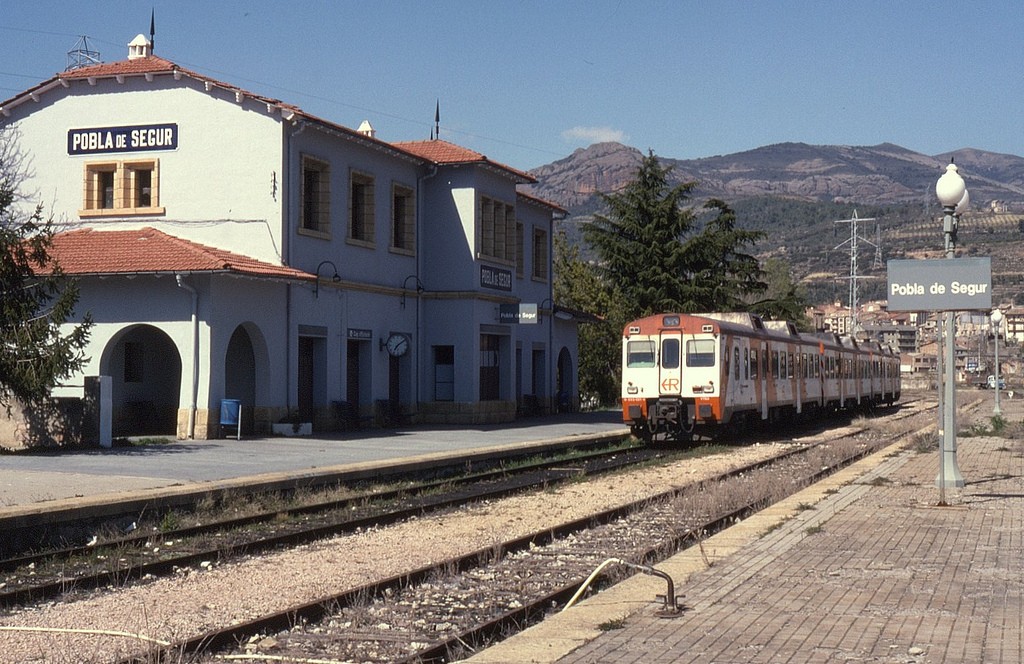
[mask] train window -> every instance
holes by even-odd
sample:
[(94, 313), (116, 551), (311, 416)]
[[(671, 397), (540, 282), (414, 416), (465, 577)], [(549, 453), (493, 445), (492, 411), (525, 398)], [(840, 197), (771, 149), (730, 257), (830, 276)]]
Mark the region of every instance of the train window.
[(675, 369), (679, 367), (680, 363), (680, 341), (676, 338), (668, 338), (662, 340), (661, 353), (661, 364), (662, 368), (671, 369)]
[(743, 363), (744, 369), (744, 379), (749, 381), (750, 377), (750, 372), (749, 351), (745, 347), (744, 352), (744, 359)]
[(788, 353), (788, 368), (786, 376), (789, 378), (794, 378), (794, 357), (793, 353)]
[(758, 351), (755, 349), (750, 349), (750, 378), (756, 380), (758, 377)]
[(649, 340), (638, 340), (627, 342), (627, 367), (632, 368), (650, 368), (655, 366), (655, 345), (653, 341)]
[(772, 377), (778, 379), (780, 374), (780, 360), (778, 351), (772, 351)]
[(686, 367), (711, 367), (715, 365), (715, 341), (712, 339), (697, 339), (687, 341), (686, 350)]
[(738, 380), (740, 377), (740, 371), (739, 348), (734, 346), (733, 360), (734, 368), (734, 378)]

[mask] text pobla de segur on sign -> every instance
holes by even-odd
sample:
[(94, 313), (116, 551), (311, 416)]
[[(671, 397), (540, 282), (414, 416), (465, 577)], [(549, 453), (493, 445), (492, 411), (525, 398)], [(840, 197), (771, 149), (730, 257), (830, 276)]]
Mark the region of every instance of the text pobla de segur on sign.
[(958, 258), (931, 260), (892, 260), (888, 262), (888, 310), (893, 311), (958, 311), (987, 310), (991, 308), (991, 259), (987, 257), (977, 258)]

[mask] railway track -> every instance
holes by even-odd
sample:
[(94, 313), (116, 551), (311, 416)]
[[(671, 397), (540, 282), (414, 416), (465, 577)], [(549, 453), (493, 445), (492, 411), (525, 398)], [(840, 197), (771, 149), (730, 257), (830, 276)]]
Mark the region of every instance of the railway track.
[[(268, 643), (288, 641), (298, 645), (302, 639), (291, 634), (298, 625), (332, 625), (340, 619), (341, 624), (354, 622), (345, 617), (344, 612), (361, 611), (364, 616), (373, 614), (372, 605), (380, 601), (386, 606), (400, 603), (396, 598), (410, 587), (423, 587), (429, 589), (436, 580), (457, 571), (465, 570), (468, 586), (493, 587), (493, 580), (502, 575), (497, 572), (479, 571), (480, 562), (492, 561), (504, 565), (527, 552), (568, 539), (575, 539), (592, 524), (597, 522), (622, 520), (649, 503), (669, 503), (674, 500), (669, 496), (678, 494), (680, 490), (674, 490), (657, 499), (646, 498), (636, 503), (615, 508), (599, 515), (592, 515), (555, 527), (545, 527), (542, 531), (519, 537), (512, 541), (498, 543), (443, 562), (439, 565), (403, 572), (387, 579), (375, 581), (350, 592), (319, 597), (314, 601), (256, 618), (237, 622), (227, 629), (210, 630), (196, 637), (178, 640), (160, 655), (148, 650), (144, 655), (131, 657), (127, 661), (192, 661), (199, 653), (210, 652), (254, 639), (255, 647), (266, 648)], [(494, 626), (465, 628), (459, 622), (435, 616), (410, 621), (433, 626), (426, 634), (420, 634), (414, 639), (397, 631), (376, 629), (381, 623), (374, 623), (368, 628), (349, 624), (343, 630), (347, 633), (342, 639), (352, 643), (357, 652), (375, 651), (378, 647), (354, 640), (361, 634), (368, 637), (368, 643), (386, 643), (404, 642), (420, 644), (418, 650), (404, 655), (391, 652), (378, 661), (391, 661), (402, 656), (419, 657), (453, 648), (452, 644), (441, 637), (450, 632), (454, 632), (454, 639), (471, 643), (480, 638), (492, 638), (476, 635), (506, 630), (508, 621), (521, 622), (528, 620), (533, 613), (549, 608), (551, 601), (560, 596), (563, 602), (565, 589), (578, 587), (579, 579), (569, 576), (561, 586), (541, 595), (541, 599), (528, 602), (524, 600), (519, 608), (500, 601), (492, 602), (493, 606), (503, 609), (497, 616), (489, 612), (488, 624), (493, 622)], [(677, 514), (667, 521), (655, 526), (655, 533), (640, 533), (638, 525), (628, 528), (636, 540), (658, 542), (657, 531), (679, 531)], [(625, 552), (616, 546), (591, 544), (590, 549), (631, 561), (641, 561), (655, 554), (635, 551)], [(580, 555), (547, 553), (547, 560), (578, 557), (592, 569), (596, 560)], [(688, 527), (682, 537), (693, 539), (694, 534), (716, 526), (704, 524), (707, 519), (697, 526)], [(733, 470), (729, 475), (740, 478), (757, 471), (755, 466)], [(659, 551), (669, 551), (678, 548), (682, 544), (661, 542), (652, 547)], [(743, 507), (730, 510), (728, 515), (719, 517), (725, 523), (740, 516), (740, 512), (749, 508)], [(802, 450), (792, 449), (779, 457), (783, 459), (800, 457)], [(405, 603), (421, 607), (435, 600), (426, 601), (413, 599)], [(295, 645), (297, 653), (306, 650), (316, 653), (318, 648)], [(642, 523), (659, 524), (658, 518), (640, 517)], [(707, 483), (694, 485), (698, 494), (706, 492)], [(337, 631), (334, 627), (323, 627), (329, 633)], [(512, 596), (526, 596), (517, 589)], [(322, 642), (325, 637), (317, 636), (312, 640)], [(473, 614), (484, 613), (474, 606)], [(570, 474), (579, 474), (579, 469), (573, 468)], [(774, 466), (787, 461), (777, 459)], [(511, 617), (502, 618), (503, 613), (509, 613)], [(343, 611), (342, 618), (338, 617), (338, 610)], [(520, 573), (518, 584), (525, 577)], [(904, 409), (900, 416), (912, 409)], [(545, 574), (528, 574), (541, 577)], [(439, 624), (444, 630), (435, 629)], [(331, 649), (337, 650), (337, 643)]]
[[(460, 658), (463, 654), (539, 620), (555, 605), (564, 605), (594, 569), (607, 560), (617, 561), (617, 567), (652, 572), (650, 565), (862, 457), (884, 447), (888, 442), (851, 441), (834, 459), (824, 459), (820, 452), (836, 446), (840, 438), (827, 436), (818, 444), (791, 448), (769, 459), (738, 467), (714, 477), (505, 542), (424, 567), (221, 630), (213, 630), (174, 645), (163, 653), (166, 657), (231, 648), (230, 654), (210, 655), (199, 661), (268, 656), (288, 661), (444, 662)], [(664, 612), (678, 609), (669, 578), (662, 603)], [(149, 662), (153, 653), (124, 662)]]
[(219, 518), (195, 525), (175, 528), (134, 527), (129, 535), (109, 538), (101, 543), (41, 551), (0, 560), (0, 572), (5, 576), (0, 591), (0, 607), (8, 607), (50, 599), (77, 590), (88, 590), (171, 574), (177, 570), (210, 561), (222, 561), (392, 523), (428, 512), (482, 500), (489, 500), (579, 477), (606, 473), (648, 461), (662, 454), (658, 451), (623, 444), (595, 450), (581, 450), (548, 459), (537, 459), (491, 469), (423, 481), (408, 481), (392, 488), (368, 490), (340, 497), (265, 510), (233, 518)]

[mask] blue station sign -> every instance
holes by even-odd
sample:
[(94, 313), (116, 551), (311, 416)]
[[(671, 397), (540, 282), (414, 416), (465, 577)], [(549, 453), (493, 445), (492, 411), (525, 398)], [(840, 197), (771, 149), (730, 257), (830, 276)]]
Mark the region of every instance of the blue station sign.
[(480, 286), (483, 288), (505, 291), (511, 291), (513, 286), (512, 272), (509, 270), (493, 267), (486, 265), (480, 265)]
[(987, 257), (977, 258), (958, 258), (927, 260), (889, 260), (887, 266), (887, 281), (888, 311), (956, 311), (989, 310), (991, 306), (991, 259)]
[(68, 130), (67, 139), (68, 155), (102, 154), (124, 152), (141, 152), (161, 150), (176, 150), (178, 145), (178, 125), (174, 123), (160, 124), (91, 128), (76, 128)]

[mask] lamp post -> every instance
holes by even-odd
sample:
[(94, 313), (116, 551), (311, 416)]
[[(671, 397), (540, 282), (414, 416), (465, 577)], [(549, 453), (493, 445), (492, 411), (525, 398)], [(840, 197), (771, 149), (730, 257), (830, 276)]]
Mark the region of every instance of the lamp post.
[(995, 402), (993, 414), (997, 416), (1001, 416), (1000, 399), (1000, 388), (999, 351), (999, 334), (1002, 321), (1004, 317), (1000, 309), (996, 308), (991, 313), (990, 318), (994, 332), (995, 338), (995, 347), (994, 363), (995, 367), (994, 376)]
[[(955, 337), (955, 317), (953, 311), (944, 311), (942, 315), (944, 340), (943, 387), (941, 397), (942, 411), (942, 421), (940, 445), (940, 464), (937, 484), (940, 489), (940, 505), (945, 505), (945, 487), (964, 487), (964, 481), (957, 463), (956, 434)], [(936, 195), (943, 208), (943, 227), (946, 259), (954, 259), (957, 229), (960, 214), (965, 210), (969, 202), (966, 186), (955, 164), (951, 161), (937, 182), (935, 188)]]

